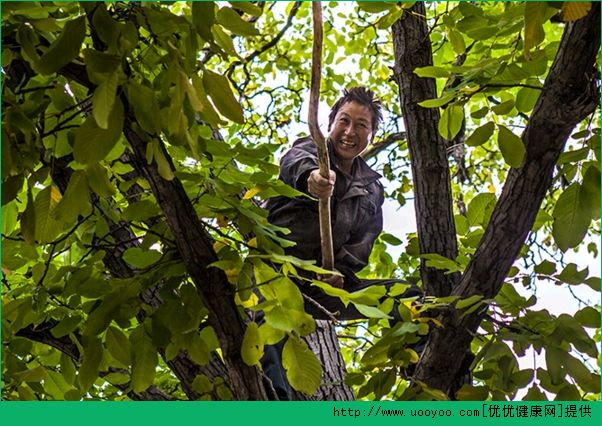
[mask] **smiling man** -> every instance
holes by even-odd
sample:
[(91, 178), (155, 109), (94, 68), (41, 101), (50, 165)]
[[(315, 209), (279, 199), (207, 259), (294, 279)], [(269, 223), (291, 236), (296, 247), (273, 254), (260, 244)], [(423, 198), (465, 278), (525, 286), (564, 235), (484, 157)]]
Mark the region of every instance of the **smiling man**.
[[(330, 158), (330, 179), (325, 179), (319, 173), (316, 147), (310, 137), (297, 140), (281, 161), (279, 178), (297, 189), (318, 198), (331, 197), (331, 216), (335, 267), (343, 276), (332, 276), (326, 280), (332, 285), (353, 292), (375, 284), (390, 285), (398, 280), (360, 280), (355, 274), (367, 264), (374, 243), (382, 229), (383, 188), (379, 181), (381, 175), (370, 168), (360, 156), (372, 140), (382, 119), (381, 104), (374, 96), (372, 91), (363, 87), (356, 87), (344, 91), (342, 96), (333, 106), (330, 112), (328, 146)], [(321, 260), (320, 236), (317, 201), (302, 197), (294, 198), (278, 197), (267, 201), (270, 223), (290, 229), (291, 233), (284, 237), (295, 242), (295, 246), (286, 249), (286, 253), (302, 259)], [(305, 283), (298, 283), (303, 292), (331, 312), (338, 312), (339, 319), (354, 319), (363, 317), (352, 304), (346, 307), (337, 299), (327, 295), (318, 288)], [(308, 302), (305, 309), (317, 319), (326, 319), (324, 313)]]
[[(331, 285), (353, 292), (375, 285), (391, 286), (397, 283), (409, 284), (399, 279), (365, 280), (359, 279), (355, 274), (367, 264), (375, 241), (383, 227), (382, 206), (384, 199), (382, 186), (378, 179), (382, 176), (370, 168), (360, 156), (372, 140), (382, 119), (381, 104), (374, 96), (372, 91), (362, 86), (343, 91), (343, 96), (333, 105), (329, 117), (329, 129), (328, 145), (331, 170), (329, 180), (320, 176), (318, 168), (317, 150), (312, 140), (308, 137), (297, 140), (281, 160), (279, 178), (294, 188), (318, 198), (331, 197), (331, 218), (335, 267), (343, 276), (332, 276), (326, 279)], [(317, 201), (304, 197), (291, 198), (277, 197), (267, 200), (270, 222), (292, 231), (285, 238), (294, 241), (297, 245), (286, 248), (286, 253), (302, 259), (321, 260), (320, 230)], [(284, 340), (275, 346), (266, 346), (262, 364), (264, 371), (271, 381), (280, 399), (291, 399), (291, 392), (281, 361), (281, 354)], [(297, 284), (303, 293), (341, 320), (360, 319), (365, 317), (351, 303), (346, 307), (338, 298), (329, 296), (319, 288), (298, 280)], [(305, 310), (316, 319), (331, 319), (322, 310), (306, 300)], [(421, 290), (413, 284), (401, 297), (421, 296)], [(395, 322), (402, 320), (395, 306), (391, 314)], [(425, 342), (424, 338), (412, 347), (420, 353)]]

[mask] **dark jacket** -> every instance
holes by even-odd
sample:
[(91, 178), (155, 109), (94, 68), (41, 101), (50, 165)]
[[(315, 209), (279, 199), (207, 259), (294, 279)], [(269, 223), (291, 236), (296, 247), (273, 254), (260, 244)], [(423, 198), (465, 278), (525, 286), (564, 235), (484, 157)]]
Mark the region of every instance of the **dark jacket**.
[[(335, 268), (345, 275), (346, 287), (358, 281), (354, 274), (366, 266), (375, 240), (382, 229), (382, 221), (383, 188), (378, 179), (382, 176), (374, 171), (359, 157), (354, 160), (351, 177), (337, 168), (333, 161), (333, 151), (329, 145), (331, 163), (330, 168), (337, 174), (333, 197), (331, 197), (331, 217)], [(268, 200), (266, 205), (269, 211), (269, 221), (276, 225), (290, 229), (291, 233), (283, 237), (296, 242), (295, 246), (286, 249), (286, 253), (300, 258), (321, 262), (321, 253), (318, 211), (318, 202), (304, 197), (295, 198), (277, 197)], [(312, 139), (308, 137), (297, 140), (289, 151), (285, 153), (281, 161), (279, 178), (289, 185), (307, 194), (307, 179), (311, 171), (318, 168), (317, 151)]]

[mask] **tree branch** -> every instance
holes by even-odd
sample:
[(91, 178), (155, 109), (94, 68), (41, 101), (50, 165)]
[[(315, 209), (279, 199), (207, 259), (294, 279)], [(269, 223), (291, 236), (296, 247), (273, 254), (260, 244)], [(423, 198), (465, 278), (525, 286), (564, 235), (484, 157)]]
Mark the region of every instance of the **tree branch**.
[[(498, 293), (532, 226), (543, 199), (551, 183), (555, 165), (573, 128), (595, 110), (599, 103), (599, 94), (595, 66), (600, 44), (600, 3), (593, 2), (591, 11), (586, 17), (566, 26), (557, 55), (544, 84), (542, 93), (534, 109), (522, 138), (526, 147), (525, 161), (522, 167), (511, 170), (484, 235), (460, 282), (451, 294), (460, 296), (482, 295), (486, 298), (492, 298)], [(415, 373), (417, 379), (426, 382), (429, 386), (448, 391), (454, 377), (459, 371), (465, 351), (469, 347), (473, 334), (478, 328), (482, 317), (477, 313), (460, 318), (457, 312), (452, 311), (439, 318), (445, 326), (434, 330)], [(440, 348), (454, 348), (454, 351), (444, 351)]]
[[(451, 183), (445, 143), (438, 132), (439, 112), (437, 108), (421, 108), (417, 102), (437, 97), (435, 80), (431, 78), (419, 78), (413, 71), (418, 67), (432, 65), (432, 50), (423, 2), (418, 2), (392, 26), (395, 57), (394, 78), (399, 87), (401, 106), (407, 135), (415, 194), (415, 205), (420, 253), (435, 253), (454, 260), (458, 253), (452, 206)], [(459, 273), (447, 274), (442, 270), (426, 266), (426, 261), (421, 259), (421, 277), (426, 294), (440, 297), (449, 295), (453, 286), (459, 279)]]

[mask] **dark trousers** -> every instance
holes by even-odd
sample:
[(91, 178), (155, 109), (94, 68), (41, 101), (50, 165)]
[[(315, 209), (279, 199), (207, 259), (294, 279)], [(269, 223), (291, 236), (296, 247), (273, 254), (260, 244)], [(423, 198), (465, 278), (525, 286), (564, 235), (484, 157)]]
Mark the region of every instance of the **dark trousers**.
[[(282, 366), (282, 351), (286, 338), (275, 345), (266, 345), (261, 362), (265, 375), (269, 378), (280, 400), (292, 400), (292, 392), (286, 376), (286, 372)], [(359, 312), (351, 302), (347, 307), (338, 298), (327, 295), (319, 288), (305, 283), (298, 286), (303, 293), (316, 302), (330, 313), (337, 313), (336, 318), (342, 320), (366, 319), (366, 317)], [(349, 292), (356, 292), (372, 286), (383, 285), (388, 289), (396, 284), (409, 284), (405, 281), (396, 279), (369, 279), (353, 281), (350, 286), (344, 289)], [(332, 319), (325, 312), (310, 301), (305, 300), (305, 311), (318, 320), (328, 320)], [(423, 295), (422, 291), (413, 283), (410, 288), (400, 296), (405, 298)], [(426, 336), (411, 347), (420, 354), (426, 343)], [(394, 317), (393, 322), (401, 321), (396, 303), (390, 315)]]

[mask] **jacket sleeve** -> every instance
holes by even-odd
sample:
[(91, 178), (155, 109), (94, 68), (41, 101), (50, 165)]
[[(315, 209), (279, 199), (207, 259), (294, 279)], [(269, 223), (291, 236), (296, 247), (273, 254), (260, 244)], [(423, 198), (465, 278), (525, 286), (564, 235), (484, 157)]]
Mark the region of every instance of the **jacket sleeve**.
[(347, 282), (359, 280), (354, 275), (367, 265), (375, 241), (383, 228), (383, 224), (382, 205), (384, 201), (381, 186), (379, 185), (380, 192), (377, 196), (376, 207), (374, 213), (365, 220), (357, 228), (353, 230), (349, 239), (335, 255), (335, 266), (345, 277)]
[(297, 143), (285, 154), (281, 160), (280, 169), (280, 179), (289, 185), (302, 192), (307, 192), (307, 179), (311, 171), (319, 168), (318, 163), (316, 150), (311, 141), (305, 142)]

